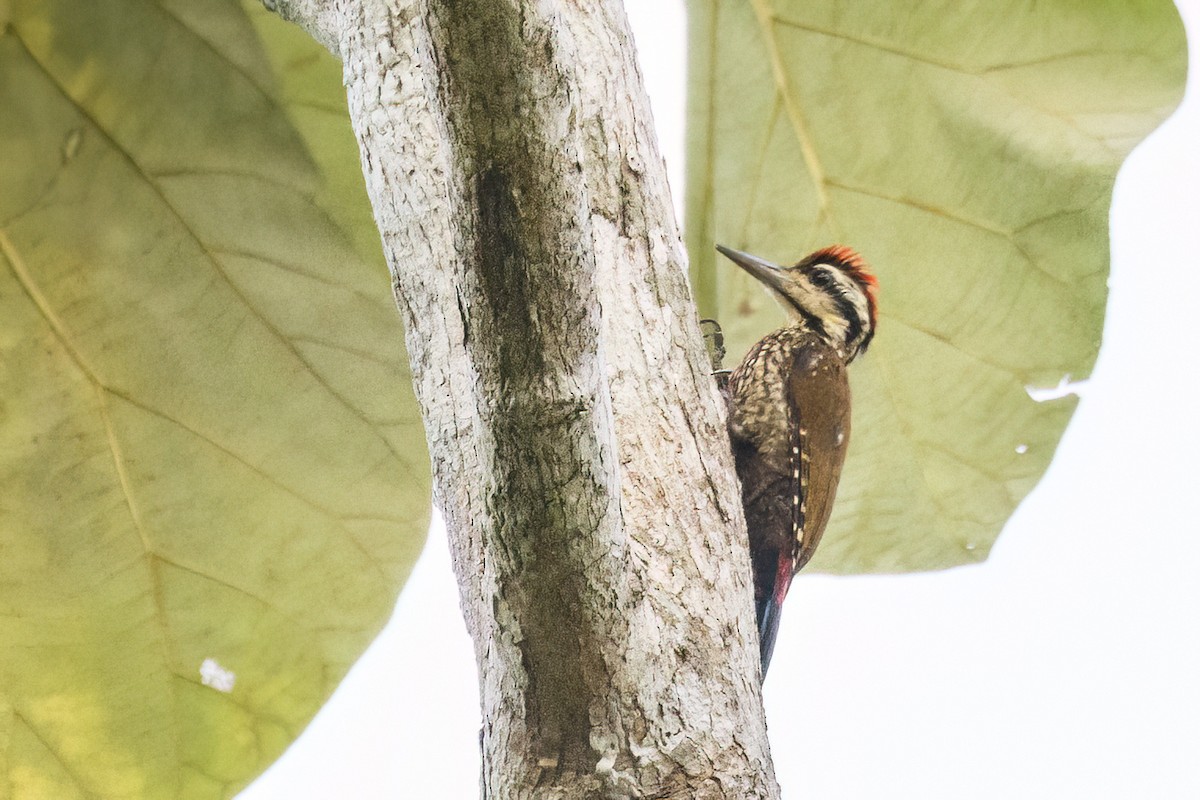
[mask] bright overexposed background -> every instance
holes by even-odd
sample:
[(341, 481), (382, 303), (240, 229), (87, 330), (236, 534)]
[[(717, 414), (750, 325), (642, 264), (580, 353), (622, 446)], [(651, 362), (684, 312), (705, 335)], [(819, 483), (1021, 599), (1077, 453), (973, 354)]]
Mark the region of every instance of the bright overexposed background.
[[(786, 797), (820, 800), (1044, 800), (1064, 798), (1182, 800), (1200, 797), (1200, 353), (1200, 99), (1194, 85), (1177, 114), (1136, 150), (1120, 173), (1111, 218), (1113, 256), (1109, 310), (1101, 355), (1048, 475), (1013, 517), (986, 564), (933, 574), (847, 578), (802, 576), (792, 590), (765, 693), (775, 766)], [(388, 626), (300, 739), (240, 800), (477, 798), (479, 705), (473, 651), (461, 622), (444, 533), (438, 523)], [(682, 0), (632, 0), (628, 3), (677, 199), (682, 193), (685, 37)], [(1200, 36), (1200, 0), (1179, 2), (1192, 40)]]

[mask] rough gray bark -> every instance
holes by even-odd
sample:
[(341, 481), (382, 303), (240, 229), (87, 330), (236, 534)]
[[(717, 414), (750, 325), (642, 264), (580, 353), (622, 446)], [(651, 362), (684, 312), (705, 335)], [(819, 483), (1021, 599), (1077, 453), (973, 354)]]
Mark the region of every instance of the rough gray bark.
[(623, 10), (617, 0), (295, 0), (277, 5), (341, 57), (368, 186), (393, 276), (434, 467), (435, 496), (447, 522), (466, 622), (474, 641), (481, 679), (485, 795), (496, 798), (776, 798), (759, 690), (744, 524), (729, 449), (687, 285), (679, 237)]

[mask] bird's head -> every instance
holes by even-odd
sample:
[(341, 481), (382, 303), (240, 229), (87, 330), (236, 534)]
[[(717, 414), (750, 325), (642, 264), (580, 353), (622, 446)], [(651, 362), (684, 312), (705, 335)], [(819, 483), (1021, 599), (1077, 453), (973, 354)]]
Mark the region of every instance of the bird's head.
[(805, 326), (834, 346), (843, 348), (849, 361), (866, 350), (874, 335), (877, 314), (876, 303), (877, 281), (860, 255), (849, 247), (837, 245), (818, 250), (790, 267), (780, 266), (755, 256), (718, 245), (717, 249), (761, 282), (779, 302), (794, 321)]

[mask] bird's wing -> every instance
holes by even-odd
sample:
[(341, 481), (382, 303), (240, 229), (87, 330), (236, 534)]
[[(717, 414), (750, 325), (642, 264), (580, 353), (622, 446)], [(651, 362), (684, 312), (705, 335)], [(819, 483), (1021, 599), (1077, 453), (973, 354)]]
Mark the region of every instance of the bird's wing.
[(819, 543), (830, 515), (850, 436), (850, 393), (845, 360), (835, 351), (820, 342), (797, 348), (787, 389), (791, 437), (790, 460), (793, 479), (798, 481), (793, 529), (796, 535), (792, 567), (793, 573), (800, 570), (811, 558)]

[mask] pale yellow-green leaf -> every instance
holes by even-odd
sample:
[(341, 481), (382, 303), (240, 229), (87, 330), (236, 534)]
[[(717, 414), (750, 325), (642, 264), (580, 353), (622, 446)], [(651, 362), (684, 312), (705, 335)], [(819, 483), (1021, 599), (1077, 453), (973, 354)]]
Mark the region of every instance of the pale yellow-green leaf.
[[(9, 798), (229, 798), (291, 743), (385, 620), (423, 539), (428, 513), (428, 468), (402, 347), (402, 333), (366, 205), (336, 63), (315, 44), (292, 41), (287, 62), (267, 52), (241, 6), (229, 0), (12, 1), (0, 10), (0, 417), (0, 786)], [(304, 95), (293, 80), (300, 69), (318, 79)]]
[(1026, 390), (1088, 377), (1100, 344), (1106, 296), (1108, 211), (1115, 173), (1130, 149), (1170, 113), (1182, 95), (1186, 57), (1181, 20), (1168, 0), (1083, 0), (898, 3), (891, 0), (747, 0), (692, 0), (687, 232), (701, 314), (720, 319), (734, 358), (783, 319), (771, 300), (733, 265), (715, 260), (714, 241), (789, 264), (815, 248), (837, 242), (853, 245), (869, 260), (880, 279), (881, 323), (869, 353), (853, 366), (854, 434), (834, 516), (813, 568), (847, 573), (937, 569), (984, 559), (1008, 516), (1044, 472), (1076, 403), (1074, 396), (1036, 403)]
[(331, 215), (338, 226), (349, 233), (356, 248), (365, 260), (386, 271), (380, 238), (364, 188), (358, 145), (350, 129), (340, 63), (298, 26), (285, 22), (265, 8), (260, 0), (241, 0), (263, 43), (276, 83), (270, 90), (280, 98), (297, 132), (302, 136), (324, 179), (315, 196), (317, 203)]

